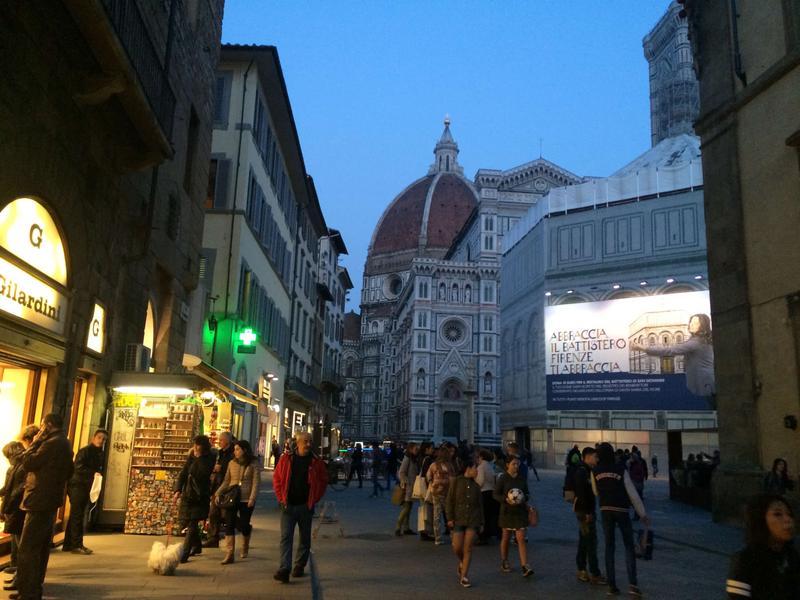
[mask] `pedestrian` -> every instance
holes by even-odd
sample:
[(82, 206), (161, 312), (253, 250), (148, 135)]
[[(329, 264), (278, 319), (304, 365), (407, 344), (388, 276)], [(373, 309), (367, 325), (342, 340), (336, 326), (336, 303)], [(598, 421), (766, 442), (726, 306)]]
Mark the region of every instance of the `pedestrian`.
[(458, 575), (460, 584), (466, 588), (472, 587), (468, 576), (472, 553), (472, 548), (484, 523), (484, 517), (480, 487), (475, 479), (479, 471), (473, 460), (467, 457), (463, 464), (463, 472), (451, 482), (446, 499), (446, 511), (449, 527), (452, 531), (452, 543), (453, 551), (458, 559)]
[(71, 508), (62, 548), (63, 551), (87, 555), (92, 554), (92, 551), (83, 544), (84, 533), (84, 523), (91, 489), (94, 482), (95, 475), (102, 473), (104, 462), (104, 456), (103, 449), (108, 438), (108, 432), (104, 429), (96, 429), (90, 443), (79, 450), (75, 458), (73, 475), (68, 484), (67, 489)]
[[(648, 476), (647, 462), (643, 460), (638, 452), (631, 452), (628, 467), (629, 473), (637, 492), (642, 500), (644, 499), (644, 486)], [(635, 518), (639, 515), (635, 515), (633, 520), (638, 520)]]
[(575, 497), (573, 507), (578, 524), (579, 536), (576, 560), (578, 580), (596, 585), (606, 585), (607, 581), (601, 574), (598, 563), (597, 550), (596, 505), (595, 483), (592, 469), (597, 466), (598, 458), (597, 451), (592, 447), (585, 447), (582, 452), (582, 460), (574, 470), (574, 487)]
[(788, 468), (786, 460), (782, 458), (775, 458), (771, 469), (764, 479), (763, 490), (765, 493), (777, 495), (785, 495), (787, 491), (794, 489), (794, 485), (788, 474)]
[(500, 505), (498, 524), (502, 531), (502, 535), (500, 547), (501, 561), (501, 571), (508, 574), (512, 571), (508, 559), (509, 544), (512, 534), (516, 539), (523, 578), (534, 574), (528, 563), (526, 541), (525, 536), (528, 525), (528, 510), (529, 490), (527, 480), (520, 475), (520, 460), (515, 456), (508, 456), (506, 460), (506, 471), (501, 477), (497, 478), (494, 494), (494, 498)]
[[(273, 488), (281, 510), (280, 565), (273, 578), (282, 583), (289, 583), (289, 577), (302, 577), (310, 555), (312, 518), (315, 506), (324, 495), (328, 484), (327, 470), (323, 461), (312, 453), (311, 433), (300, 431), (297, 435), (297, 446), (295, 452), (283, 454), (274, 472)], [(292, 566), (292, 550), (295, 526), (299, 529), (299, 544), (293, 567)]]
[(484, 449), (480, 449), (478, 453), (479, 459), (477, 469), (476, 482), (481, 488), (483, 512), (484, 512), (484, 524), (479, 536), (478, 544), (486, 544), (490, 538), (498, 536), (497, 520), (499, 513), (499, 505), (493, 496), (496, 483), (496, 479), (494, 467), (494, 456), (491, 451)]
[(510, 461), (513, 457), (519, 460), (519, 474), (526, 482), (528, 479), (528, 468), (520, 451), (519, 443), (511, 442), (507, 444), (507, 457), (506, 462)]
[(363, 453), (361, 443), (356, 443), (355, 447), (352, 454), (351, 461), (350, 471), (345, 485), (348, 486), (353, 477), (354, 473), (358, 476), (359, 488), (363, 488)]
[(226, 554), (221, 564), (229, 564), (234, 562), (236, 529), (242, 533), (242, 544), (240, 557), (244, 559), (248, 557), (252, 528), (250, 522), (255, 506), (260, 484), (260, 465), (258, 459), (254, 454), (248, 441), (240, 440), (233, 444), (233, 458), (228, 464), (225, 476), (215, 495), (218, 505), (220, 498), (234, 487), (239, 487), (238, 497), (235, 505), (224, 510)]
[(566, 456), (565, 465), (568, 469), (571, 466), (577, 465), (580, 461), (581, 453), (578, 444), (574, 444), (574, 445), (568, 452)]
[(0, 492), (2, 503), (0, 510), (0, 519), (4, 524), (4, 533), (11, 536), (11, 547), (9, 567), (14, 570), (8, 573), (14, 576), (9, 580), (4, 582), (4, 591), (12, 591), (17, 589), (16, 582), (17, 556), (20, 535), (24, 524), (25, 514), (20, 507), (24, 492), (25, 472), (22, 467), (20, 459), (25, 450), (25, 446), (21, 442), (13, 441), (3, 446), (3, 454), (10, 465), (5, 478), (4, 485)]
[[(418, 530), (420, 534), (420, 541), (435, 541), (433, 526), (433, 507), (431, 494), (426, 493), (426, 496), (420, 501), (420, 505), (418, 511)], [(427, 475), (430, 467), (433, 463), (435, 459), (435, 448), (431, 442), (425, 442), (420, 446), (419, 457), (419, 475), (423, 477), (427, 483)]]
[(633, 484), (624, 461), (618, 461), (612, 445), (604, 441), (598, 448), (598, 464), (593, 470), (599, 497), (605, 543), (606, 576), (609, 587), (609, 595), (618, 595), (620, 591), (616, 584), (615, 569), (615, 528), (619, 528), (625, 549), (625, 554), (630, 596), (636, 598), (642, 597), (637, 578), (635, 549), (632, 524), (629, 513), (632, 505), (647, 529), (650, 523), (643, 504)]
[(273, 469), (277, 466), (281, 453), (281, 447), (277, 440), (276, 436), (273, 436), (271, 443), (271, 457)]
[(369, 497), (376, 498), (380, 495), (382, 496), (384, 490), (379, 481), (379, 477), (384, 465), (383, 452), (380, 446), (377, 442), (373, 442), (372, 447), (371, 478), (373, 486), (373, 492)]
[(418, 466), (417, 459), (418, 447), (416, 443), (410, 442), (407, 446), (403, 460), (399, 468), (399, 485), (404, 491), (404, 498), (398, 518), (395, 533), (396, 536), (408, 535), (414, 535), (415, 532), (410, 528), (410, 516), (414, 501), (413, 494), (414, 483), (418, 474)]
[(181, 562), (186, 563), (191, 556), (201, 553), (201, 542), (199, 530), (199, 523), (208, 517), (211, 497), (211, 478), (215, 464), (209, 438), (203, 434), (193, 438), (193, 446), (178, 477), (174, 489), (174, 501), (180, 500), (179, 511), (179, 518), (181, 529), (185, 531), (185, 538), (182, 551)]
[(52, 413), (44, 417), (40, 428), (29, 447), (20, 457), (21, 468), (26, 472), (25, 489), (21, 505), (25, 517), (20, 539), (17, 557), (18, 564), (17, 579), (18, 592), (12, 593), (8, 598), (26, 600), (38, 600), (42, 598), (43, 586), (48, 563), (50, 546), (56, 513), (64, 497), (65, 487), (73, 472), (72, 451), (71, 445), (63, 430), (63, 419), (60, 414)]
[(729, 577), (726, 584), (728, 598), (734, 600), (744, 598), (755, 600), (795, 600), (800, 597), (800, 556), (794, 545), (795, 522), (792, 508), (787, 500), (777, 494), (761, 494), (748, 501), (745, 514), (746, 534), (746, 547), (732, 557)]
[(430, 490), (433, 506), (433, 524), (434, 536), (436, 545), (443, 545), (445, 542), (443, 538), (442, 525), (442, 520), (445, 519), (445, 503), (451, 479), (454, 475), (454, 471), (450, 459), (451, 454), (450, 449), (446, 446), (442, 446), (437, 452), (435, 460), (428, 469), (426, 476)]
[(225, 478), (229, 464), (234, 457), (233, 436), (230, 431), (222, 431), (218, 438), (218, 446), (211, 478), (211, 498), (207, 522), (207, 538), (201, 548), (218, 548), (219, 546), (222, 511), (214, 499), (215, 494)]
[(654, 479), (657, 478), (658, 472), (658, 459), (656, 455), (651, 456), (651, 465), (653, 477)]
[(386, 489), (387, 491), (391, 489), (391, 483), (392, 479), (399, 484), (398, 471), (400, 464), (400, 451), (395, 443), (391, 443), (388, 452), (386, 459)]
[(536, 468), (535, 461), (535, 454), (531, 450), (526, 448), (524, 457), (525, 461), (528, 466), (533, 472), (536, 478), (537, 482), (541, 481)]

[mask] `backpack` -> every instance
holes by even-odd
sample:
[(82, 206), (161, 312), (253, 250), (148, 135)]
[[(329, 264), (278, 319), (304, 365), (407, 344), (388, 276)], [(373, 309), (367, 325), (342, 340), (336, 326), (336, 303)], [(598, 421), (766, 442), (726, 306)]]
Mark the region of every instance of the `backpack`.
[(563, 488), (563, 497), (565, 502), (573, 504), (576, 496), (575, 491), (575, 486), (574, 475), (577, 470), (577, 466), (571, 466), (567, 468), (564, 480)]

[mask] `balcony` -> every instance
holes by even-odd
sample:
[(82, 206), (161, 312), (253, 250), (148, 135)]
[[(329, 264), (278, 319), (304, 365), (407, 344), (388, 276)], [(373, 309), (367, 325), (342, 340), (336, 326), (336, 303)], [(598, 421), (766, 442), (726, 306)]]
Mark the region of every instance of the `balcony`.
[(321, 378), (321, 386), (323, 389), (327, 388), (333, 390), (340, 390), (344, 389), (344, 383), (342, 375), (332, 368), (330, 367), (323, 367)]
[(304, 382), (296, 376), (290, 376), (287, 380), (285, 387), (286, 394), (293, 394), (302, 397), (305, 401), (313, 403), (318, 403), (320, 398), (320, 393), (318, 389)]
[(144, 143), (144, 150), (133, 148), (127, 161), (131, 168), (146, 168), (173, 156), (171, 140), (176, 104), (176, 97), (170, 84), (166, 49), (157, 44), (153, 36), (152, 25), (145, 20), (138, 3), (131, 0), (63, 0), (72, 15), (97, 61), (100, 72), (87, 77), (80, 83), (79, 92), (75, 94), (75, 100), (82, 105), (101, 105), (116, 96)]

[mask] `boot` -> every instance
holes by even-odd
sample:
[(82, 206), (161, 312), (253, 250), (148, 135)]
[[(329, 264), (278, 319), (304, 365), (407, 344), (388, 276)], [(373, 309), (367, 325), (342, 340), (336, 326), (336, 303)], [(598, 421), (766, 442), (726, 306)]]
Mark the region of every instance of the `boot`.
[(234, 563), (235, 543), (235, 535), (230, 535), (225, 537), (224, 541), (226, 548), (226, 553), (225, 557), (220, 564), (224, 565)]
[(241, 549), (240, 558), (244, 559), (248, 557), (250, 541), (250, 535), (242, 535), (242, 547)]

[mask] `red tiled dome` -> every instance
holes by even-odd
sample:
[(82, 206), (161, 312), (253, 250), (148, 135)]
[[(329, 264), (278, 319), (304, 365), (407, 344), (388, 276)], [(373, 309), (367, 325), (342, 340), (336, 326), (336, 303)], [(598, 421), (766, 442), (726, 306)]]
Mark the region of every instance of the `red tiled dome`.
[(420, 256), (426, 256), (425, 249), (448, 249), (478, 203), (477, 197), (467, 180), (457, 174), (451, 172), (427, 176), (414, 182), (391, 203), (384, 213), (375, 230), (370, 250), (370, 256), (420, 249)]

